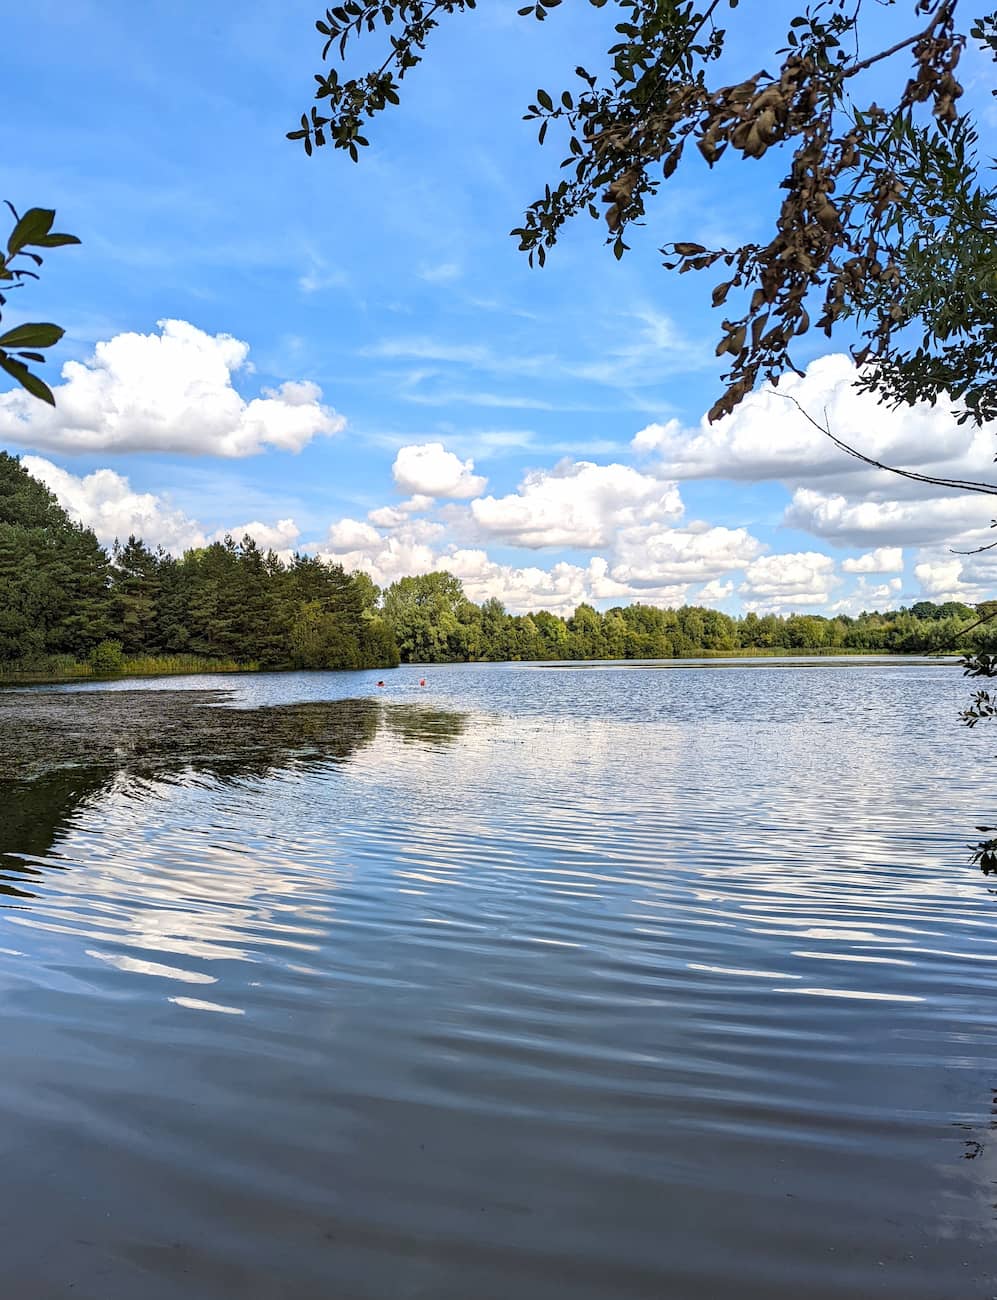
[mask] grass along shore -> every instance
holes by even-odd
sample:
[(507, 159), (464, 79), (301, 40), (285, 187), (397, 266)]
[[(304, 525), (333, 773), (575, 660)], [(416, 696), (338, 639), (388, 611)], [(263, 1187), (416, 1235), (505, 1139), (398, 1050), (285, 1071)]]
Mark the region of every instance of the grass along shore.
[[(114, 680), (124, 678), (222, 673), (255, 673), (262, 670), (257, 661), (240, 662), (225, 658), (212, 658), (194, 655), (120, 657), (113, 663), (74, 660), (71, 656), (52, 656), (35, 663), (15, 662), (0, 666), (0, 684), (53, 684), (78, 680)], [(610, 659), (606, 660), (545, 660), (529, 662), (574, 663), (581, 665), (589, 663), (689, 662), (718, 659), (857, 657), (922, 657), (926, 659), (954, 659), (964, 652), (899, 651), (833, 647), (742, 647), (722, 650), (702, 650), (693, 655), (657, 660)], [(428, 665), (413, 662), (399, 667)], [(265, 671), (295, 671), (295, 669), (268, 669)], [(431, 664), (430, 667), (446, 667), (450, 664)], [(455, 662), (497, 662), (468, 660)]]
[(252, 661), (241, 663), (228, 659), (217, 659), (191, 655), (123, 657), (115, 666), (85, 661), (76, 661), (70, 656), (52, 656), (41, 662), (32, 664), (20, 663), (0, 665), (0, 683), (39, 684), (91, 679), (104, 680), (128, 677), (165, 676), (191, 674), (257, 672), (261, 665)]

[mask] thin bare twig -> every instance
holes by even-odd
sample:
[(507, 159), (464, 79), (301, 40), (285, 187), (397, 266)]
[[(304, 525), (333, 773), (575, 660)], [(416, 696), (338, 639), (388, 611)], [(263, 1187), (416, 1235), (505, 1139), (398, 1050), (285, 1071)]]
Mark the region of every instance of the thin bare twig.
[(823, 425), (812, 416), (792, 394), (780, 393), (776, 388), (776, 393), (793, 403), (810, 424), (827, 437), (840, 449), (849, 455), (873, 467), (905, 478), (938, 486), (992, 495), (997, 495), (997, 485), (978, 481), (947, 478), (939, 476), (928, 475), (885, 464), (849, 445), (835, 435), (829, 428), (825, 408), (825, 421)]
[[(967, 480), (959, 480), (927, 475), (886, 465), (850, 446), (831, 432), (825, 408), (823, 425), (812, 416), (793, 395), (784, 393), (779, 394), (793, 403), (810, 424), (826, 436), (837, 446), (848, 454), (873, 467), (907, 478), (940, 486), (997, 495), (997, 485)], [(937, 654), (953, 647), (971, 631), (997, 618), (997, 606), (992, 611), (960, 630), (949, 640), (924, 653)], [(957, 554), (974, 554), (997, 546), (996, 542), (975, 551), (953, 552)]]
[(997, 608), (994, 609), (958, 632), (951, 639), (925, 653), (937, 654), (949, 649), (955, 648), (957, 642), (970, 632), (983, 625), (997, 618)]

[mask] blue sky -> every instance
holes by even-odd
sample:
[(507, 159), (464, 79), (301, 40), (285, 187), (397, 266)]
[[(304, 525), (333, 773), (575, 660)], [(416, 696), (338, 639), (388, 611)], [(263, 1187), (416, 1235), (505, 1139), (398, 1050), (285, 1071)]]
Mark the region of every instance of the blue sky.
[[(15, 394), (0, 395), (0, 444), (18, 452), (105, 541), (133, 530), (176, 550), (248, 524), (265, 545), (308, 549), (371, 571), (380, 582), (433, 566), (457, 571), (475, 600), (496, 594), (512, 608), (694, 600), (731, 609), (850, 611), (926, 597), (980, 599), (992, 590), (991, 561), (954, 557), (949, 547), (985, 539), (990, 516), (976, 502), (923, 491), (856, 466), (814, 435), (783, 399), (761, 394), (709, 431), (700, 420), (717, 393), (716, 318), (707, 307), (710, 279), (663, 273), (656, 247), (670, 238), (721, 240), (762, 235), (773, 204), (772, 167), (737, 163), (714, 175), (695, 165), (659, 200), (623, 262), (613, 261), (598, 225), (585, 219), (568, 230), (543, 271), (531, 271), (507, 233), (558, 166), (558, 145), (541, 150), (521, 113), (539, 86), (571, 85), (575, 63), (598, 66), (610, 12), (574, 2), (540, 25), (495, 0), (443, 27), (427, 62), (406, 81), (402, 108), (378, 121), (359, 167), (328, 150), (309, 159), (283, 136), (309, 103), (320, 54), (313, 4), (298, 0), (194, 3), (40, 2), (5, 17), (9, 110), (0, 126), (8, 162), (5, 193), (17, 206), (50, 205), (84, 246), (57, 252), (5, 319), (56, 319), (68, 332), (47, 370), (59, 398), (55, 416)], [(900, 463), (987, 472), (993, 432), (959, 429), (946, 410), (885, 413), (851, 391), (848, 361), (825, 357), (818, 335), (798, 357), (810, 370), (794, 391), (814, 411), (828, 405), (840, 435)], [(974, 55), (963, 70), (969, 94), (987, 105), (986, 66)], [(883, 34), (906, 34), (907, 6), (875, 15)], [(764, 50), (736, 37), (732, 66), (758, 67)], [(782, 6), (765, 6), (770, 34), (741, 20), (754, 41), (780, 34)]]

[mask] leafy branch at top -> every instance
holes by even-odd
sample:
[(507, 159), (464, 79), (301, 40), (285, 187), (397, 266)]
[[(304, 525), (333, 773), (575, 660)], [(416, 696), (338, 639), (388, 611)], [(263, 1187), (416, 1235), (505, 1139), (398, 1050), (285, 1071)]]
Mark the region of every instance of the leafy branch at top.
[(398, 0), (392, 3), (361, 3), (357, 0), (348, 0), (344, 5), (330, 7), (315, 27), (325, 39), (322, 52), (323, 62), (334, 48), (344, 60), (349, 42), (366, 31), (372, 33), (380, 23), (389, 28), (398, 20), (399, 34), (389, 34), (390, 51), (380, 66), (361, 77), (341, 81), (337, 69), (315, 75), (317, 104), (301, 116), (299, 128), (287, 133), (289, 140), (301, 140), (307, 154), (329, 143), (348, 152), (354, 161), (358, 161), (360, 148), (370, 144), (362, 132), (365, 119), (399, 102), (399, 87), (408, 72), (420, 63), (432, 30), (436, 29), (442, 16), (475, 8), (475, 0)]
[[(953, 394), (963, 418), (982, 422), (997, 417), (997, 188), (980, 183), (976, 128), (962, 108), (957, 66), (969, 38), (997, 55), (997, 13), (973, 20), (968, 32), (955, 24), (959, 0), (915, 0), (910, 31), (870, 54), (860, 48), (866, 25), (858, 0), (819, 0), (792, 19), (772, 73), (762, 70), (735, 84), (711, 84), (728, 39), (717, 17), (738, 0), (589, 0), (597, 8), (613, 3), (620, 13), (604, 74), (576, 68), (577, 87), (557, 93), (540, 89), (527, 111), (542, 144), (554, 125), (568, 135), (563, 177), (530, 206), (513, 234), (530, 260), (542, 265), (566, 221), (584, 212), (607, 223), (607, 241), (618, 258), (627, 251), (627, 227), (645, 220), (647, 202), (683, 167), (699, 157), (712, 169), (726, 156), (755, 163), (777, 150), (789, 155), (778, 186), (784, 191), (769, 239), (713, 249), (692, 240), (664, 244), (665, 267), (683, 273), (724, 266), (724, 278), (711, 291), (717, 309), (733, 295), (740, 305), (723, 319), (717, 353), (729, 361), (724, 391), (709, 412), (712, 419), (730, 412), (757, 383), (797, 369), (791, 349), (813, 326), (829, 337), (844, 321), (853, 320), (864, 340), (855, 353), (863, 384), (896, 405)], [(352, 39), (389, 27), (389, 54), (374, 71), (340, 81), (336, 67), (316, 77), (318, 103), (290, 135), (308, 151), (329, 142), (358, 159), (366, 121), (399, 100), (399, 82), (423, 59), (428, 39), (443, 18), (474, 7), (473, 0), (422, 3), (352, 2), (325, 11), (323, 58), (344, 58)], [(861, 98), (862, 73), (898, 56), (910, 59), (910, 73), (891, 108)], [(560, 0), (538, 0), (518, 12), (544, 20)]]
[[(46, 249), (81, 243), (77, 236), (53, 231), (54, 210), (33, 207), (19, 217), (12, 204), (6, 201), (15, 223), (8, 238), (5, 251), (0, 251), (0, 320), (10, 289), (23, 288), (26, 280), (39, 278), (38, 273), (22, 263), (27, 260), (39, 268), (43, 263), (43, 257), (32, 249)], [(28, 367), (28, 363), (43, 363), (46, 359), (40, 350), (54, 346), (63, 336), (65, 330), (51, 323), (24, 323), (0, 334), (0, 367), (33, 396), (54, 406), (54, 397), (48, 385)]]

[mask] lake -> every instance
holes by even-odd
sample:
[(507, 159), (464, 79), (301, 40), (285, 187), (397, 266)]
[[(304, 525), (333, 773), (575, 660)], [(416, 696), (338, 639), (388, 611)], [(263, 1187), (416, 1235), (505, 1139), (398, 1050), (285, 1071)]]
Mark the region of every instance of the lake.
[(388, 672), (159, 679), (0, 692), (0, 1223), (5, 1231), (1, 1294), (16, 1300), (561, 1300), (825, 1300), (876, 1295), (906, 1300), (989, 1300), (997, 1254), (997, 896), (966, 850), (991, 808), (996, 730), (958, 724), (971, 686), (948, 664), (768, 661), (756, 664), (637, 666), (460, 665)]

